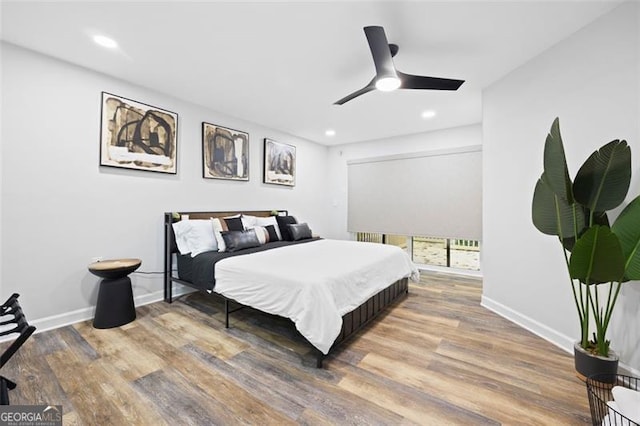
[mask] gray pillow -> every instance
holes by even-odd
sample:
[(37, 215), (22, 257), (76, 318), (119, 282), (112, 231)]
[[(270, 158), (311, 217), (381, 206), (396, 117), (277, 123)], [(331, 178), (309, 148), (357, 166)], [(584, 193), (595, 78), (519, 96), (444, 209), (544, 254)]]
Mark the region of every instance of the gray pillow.
[(225, 231), (221, 232), (222, 237), (225, 243), (227, 252), (232, 252), (248, 248), (256, 247), (260, 246), (260, 243), (254, 229), (244, 231)]
[(289, 232), (292, 241), (295, 241), (304, 239), (308, 239), (312, 238), (312, 233), (310, 229), (306, 223), (302, 223), (298, 224), (289, 224), (288, 227)]

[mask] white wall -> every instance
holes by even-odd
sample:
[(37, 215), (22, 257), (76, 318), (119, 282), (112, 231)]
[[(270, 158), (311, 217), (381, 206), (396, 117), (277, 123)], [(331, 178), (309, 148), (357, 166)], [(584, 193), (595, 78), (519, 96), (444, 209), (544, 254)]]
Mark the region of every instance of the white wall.
[[(348, 185), (347, 164), (348, 160), (387, 156), (397, 154), (404, 154), (452, 148), (471, 146), (477, 146), (482, 144), (482, 129), (480, 124), (467, 126), (386, 139), (334, 146), (329, 149), (327, 178), (329, 187), (328, 192), (330, 208), (329, 217), (329, 238), (349, 239), (350, 235), (347, 230), (347, 189)], [(411, 217), (412, 212), (407, 212), (408, 221)], [(419, 185), (420, 181), (414, 184)]]
[[(86, 271), (91, 258), (97, 256), (108, 258), (137, 257), (143, 261), (140, 271), (163, 271), (163, 212), (256, 209), (287, 209), (322, 235), (328, 232), (326, 185), (324, 175), (327, 165), (327, 147), (244, 121), (8, 44), (2, 44), (2, 165), (1, 222), (2, 240), (1, 299), (18, 291), (29, 318), (46, 326), (90, 316), (97, 297), (98, 278)], [(99, 147), (101, 91), (106, 91), (178, 113), (178, 175), (99, 167)], [(247, 131), (250, 135), (250, 182), (243, 182), (202, 179), (201, 121)], [(266, 137), (297, 146), (297, 179), (295, 188), (262, 184), (262, 140)], [(162, 275), (132, 275), (134, 294), (138, 302), (161, 298)]]
[[(512, 72), (483, 92), (483, 140), (484, 144), (483, 187), (483, 263), (484, 279), (483, 304), (524, 325), (568, 350), (579, 336), (579, 325), (564, 261), (558, 241), (537, 231), (531, 222), (531, 204), (534, 186), (542, 171), (542, 157), (545, 138), (554, 118), (559, 117), (571, 177), (593, 150), (614, 139), (626, 139), (631, 146), (633, 159), (633, 179), (627, 202), (640, 192), (640, 91), (639, 40), (640, 4), (628, 2)], [(610, 328), (612, 347), (620, 353), (622, 363), (640, 371), (640, 282), (633, 282), (625, 286)]]

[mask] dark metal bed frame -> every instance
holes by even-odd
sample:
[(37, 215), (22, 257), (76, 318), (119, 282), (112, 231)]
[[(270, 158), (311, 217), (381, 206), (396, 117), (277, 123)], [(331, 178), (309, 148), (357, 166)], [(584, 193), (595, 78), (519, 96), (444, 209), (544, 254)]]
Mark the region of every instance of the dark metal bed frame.
[[(353, 336), (377, 317), (388, 307), (408, 295), (408, 278), (403, 278), (393, 283), (370, 298), (354, 310), (344, 315), (341, 331), (326, 355), (310, 344), (316, 356), (316, 366), (321, 369), (324, 358), (330, 354), (339, 346)], [(267, 217), (271, 215), (271, 211), (236, 211), (234, 212), (188, 212), (164, 213), (165, 243), (164, 251), (165, 255), (164, 270), (164, 300), (168, 303), (173, 303), (173, 283), (177, 283), (194, 288), (193, 283), (173, 276), (173, 256), (177, 251), (172, 224), (187, 214), (190, 219), (206, 219), (220, 217), (226, 217), (239, 214), (251, 215), (261, 217)], [(225, 307), (225, 327), (229, 329), (229, 314), (244, 308), (245, 306), (234, 300), (217, 293), (214, 293), (223, 298)], [(239, 306), (230, 310), (230, 302), (235, 302)], [(287, 210), (278, 210), (279, 214), (287, 214)]]

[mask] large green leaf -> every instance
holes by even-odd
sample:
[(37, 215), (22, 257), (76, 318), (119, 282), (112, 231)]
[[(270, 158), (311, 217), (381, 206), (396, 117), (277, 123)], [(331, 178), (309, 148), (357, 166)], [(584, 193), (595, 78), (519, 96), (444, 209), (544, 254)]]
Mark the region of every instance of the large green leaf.
[(620, 242), (617, 237), (608, 227), (599, 225), (594, 225), (587, 230), (576, 242), (571, 255), (569, 266), (570, 278), (577, 279), (586, 284), (595, 284), (604, 282), (617, 281), (623, 277), (625, 266), (625, 258), (623, 254)]
[(572, 183), (569, 176), (564, 149), (559, 127), (559, 120), (557, 117), (553, 122), (545, 143), (543, 160), (544, 162), (544, 174), (547, 183), (553, 192), (566, 200), (569, 204), (573, 204)]
[(620, 214), (613, 225), (612, 230), (619, 239), (625, 259), (625, 279), (630, 280), (640, 280), (640, 196), (638, 196), (628, 205), (624, 209)]
[(631, 150), (625, 141), (614, 140), (593, 153), (585, 162), (577, 173), (573, 186), (573, 193), (576, 200), (593, 212), (603, 212), (614, 208), (621, 204), (628, 192), (631, 176)]
[[(585, 225), (585, 215), (582, 207), (576, 204), (570, 205), (567, 200), (555, 194), (549, 186), (545, 177), (545, 172), (538, 181), (535, 188), (532, 206), (532, 217), (534, 225), (539, 231), (545, 234), (558, 236), (563, 239), (576, 236), (576, 228), (579, 234), (583, 229)], [(576, 226), (574, 226), (574, 217), (576, 220)]]

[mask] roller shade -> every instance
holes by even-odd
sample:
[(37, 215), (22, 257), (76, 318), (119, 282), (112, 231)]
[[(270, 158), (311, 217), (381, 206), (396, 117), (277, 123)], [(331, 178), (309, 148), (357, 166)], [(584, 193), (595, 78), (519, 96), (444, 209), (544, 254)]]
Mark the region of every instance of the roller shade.
[(481, 240), (482, 232), (482, 154), (480, 146), (469, 147), (349, 161), (348, 166), (348, 231), (353, 232), (373, 232), (412, 236), (426, 236)]

